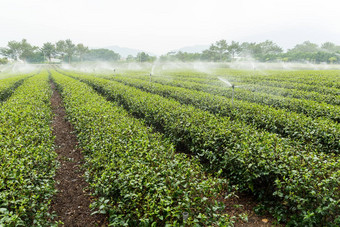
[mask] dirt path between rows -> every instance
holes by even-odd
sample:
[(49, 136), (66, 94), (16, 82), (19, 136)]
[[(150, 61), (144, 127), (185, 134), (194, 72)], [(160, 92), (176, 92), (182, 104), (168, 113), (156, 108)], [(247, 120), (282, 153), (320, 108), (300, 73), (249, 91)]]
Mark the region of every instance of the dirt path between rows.
[[(264, 227), (277, 226), (281, 227), (285, 225), (281, 224), (277, 224), (274, 218), (270, 214), (259, 215), (254, 212), (254, 209), (257, 205), (257, 203), (253, 197), (249, 195), (243, 194), (239, 194), (238, 196), (231, 198), (227, 200), (221, 199), (219, 201), (224, 203), (226, 207), (225, 212), (230, 215), (237, 217), (234, 224), (235, 227)], [(185, 153), (189, 156), (187, 152), (183, 152), (177, 148), (177, 153)], [(65, 72), (57, 71), (66, 76), (70, 76)], [(97, 92), (105, 97), (102, 93), (97, 91)], [(163, 133), (161, 130), (154, 130)], [(109, 101), (111, 99), (106, 99)]]
[(65, 120), (66, 116), (65, 110), (63, 106), (61, 97), (56, 88), (54, 83), (50, 81), (53, 92), (51, 100), (54, 117), (52, 122), (53, 132), (55, 139), (56, 151), (60, 165), (56, 173), (56, 188), (58, 191), (51, 204), (51, 211), (56, 213), (58, 217), (57, 219), (63, 222), (65, 226), (107, 226), (106, 216), (97, 214), (95, 215), (91, 215), (92, 212), (89, 207), (91, 202), (91, 199), (87, 190), (88, 186), (87, 182), (83, 179), (84, 172), (80, 167), (84, 162), (84, 158), (79, 149), (76, 148), (77, 142), (76, 136), (72, 133), (73, 131), (71, 124)]

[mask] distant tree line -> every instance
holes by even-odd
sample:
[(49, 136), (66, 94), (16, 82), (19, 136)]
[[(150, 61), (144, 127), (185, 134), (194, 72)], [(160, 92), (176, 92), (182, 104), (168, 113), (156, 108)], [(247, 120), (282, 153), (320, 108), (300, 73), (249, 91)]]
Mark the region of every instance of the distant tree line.
[(275, 62), (279, 61), (288, 62), (305, 62), (320, 63), (324, 62), (331, 63), (340, 63), (340, 46), (337, 45), (331, 42), (325, 42), (320, 46), (314, 43), (306, 41), (301, 44), (297, 44), (295, 47), (284, 52), (282, 48), (272, 41), (268, 40), (260, 43), (252, 42), (245, 42), (241, 43), (234, 41), (228, 44), (226, 40), (220, 40), (209, 46), (209, 49), (205, 50), (200, 53), (174, 52), (170, 52), (160, 57), (160, 60), (166, 61), (167, 60), (174, 60), (186, 62), (189, 61), (197, 61), (228, 62), (240, 59), (241, 60), (254, 59), (261, 62)]
[(7, 47), (0, 48), (0, 54), (6, 58), (0, 58), (0, 64), (6, 64), (9, 59), (31, 63), (56, 62), (60, 62), (64, 61), (69, 63), (77, 61), (81, 62), (85, 60), (87, 61), (102, 60), (109, 60), (118, 61), (121, 57), (119, 54), (107, 49), (90, 49), (86, 46), (81, 43), (77, 44), (73, 43), (70, 39), (62, 40), (55, 43), (47, 42), (42, 45), (42, 47), (34, 46), (28, 43), (26, 39), (21, 40), (23, 41), (12, 41), (8, 42)]
[[(29, 44), (25, 38), (21, 41), (12, 41), (8, 42), (7, 47), (0, 48), (0, 54), (6, 57), (4, 58), (0, 58), (0, 64), (4, 64), (8, 63), (8, 58), (17, 61), (21, 61), (31, 63), (41, 63), (46, 62), (50, 63), (55, 62), (66, 62), (71, 63), (71, 62), (94, 61), (118, 61), (122, 59), (119, 54), (111, 50), (102, 48), (100, 49), (90, 49), (82, 44), (75, 44), (69, 39), (59, 41), (55, 43), (47, 42), (40, 47)], [(139, 52), (136, 57), (130, 55), (124, 60), (130, 62), (152, 62), (158, 58), (148, 54), (144, 52)]]
[[(326, 42), (320, 45), (306, 41), (284, 52), (282, 48), (272, 41), (268, 40), (259, 43), (253, 42), (239, 42), (233, 41), (229, 43), (225, 40), (220, 40), (210, 45), (210, 47), (200, 53), (190, 53), (181, 51), (168, 53), (159, 57), (159, 61), (179, 61), (186, 62), (197, 61), (220, 62), (232, 62), (230, 61), (253, 59), (262, 62), (303, 62), (320, 63), (324, 62), (331, 63), (340, 63), (340, 46), (330, 42)], [(0, 55), (5, 57), (0, 59), (0, 64), (6, 64), (10, 59), (32, 63), (53, 62), (64, 62), (101, 61), (116, 61), (139, 62), (152, 62), (158, 58), (144, 52), (140, 52), (135, 56), (130, 55), (123, 60), (120, 55), (109, 49), (90, 49), (81, 43), (77, 44), (73, 43), (70, 39), (62, 40), (55, 43), (47, 42), (40, 47), (29, 44), (25, 38), (21, 41), (12, 41), (8, 42), (7, 47), (0, 48)]]

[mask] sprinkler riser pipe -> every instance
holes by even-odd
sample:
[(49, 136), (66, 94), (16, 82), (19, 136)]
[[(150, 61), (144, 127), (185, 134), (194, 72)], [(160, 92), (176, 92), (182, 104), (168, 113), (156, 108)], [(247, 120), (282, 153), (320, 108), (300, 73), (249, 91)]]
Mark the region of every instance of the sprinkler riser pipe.
[(189, 217), (189, 213), (188, 212), (184, 212), (182, 214), (183, 216), (183, 220), (184, 222), (187, 221), (188, 217)]

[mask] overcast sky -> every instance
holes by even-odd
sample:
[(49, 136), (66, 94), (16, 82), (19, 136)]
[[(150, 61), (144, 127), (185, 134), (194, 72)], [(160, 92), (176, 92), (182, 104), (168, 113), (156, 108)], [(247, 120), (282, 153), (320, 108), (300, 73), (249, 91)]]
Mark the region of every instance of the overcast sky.
[(76, 43), (82, 43), (91, 47), (103, 47), (113, 45), (140, 49), (158, 54), (162, 54), (181, 47), (202, 44), (209, 45), (220, 39), (258, 42), (268, 39), (272, 40), (285, 48), (291, 48), (296, 44), (308, 40), (319, 44), (326, 41), (331, 41), (340, 45), (340, 1), (334, 0), (179, 0), (0, 0), (0, 46), (6, 46), (8, 41), (25, 39), (36, 46), (48, 41), (53, 42), (69, 38)]

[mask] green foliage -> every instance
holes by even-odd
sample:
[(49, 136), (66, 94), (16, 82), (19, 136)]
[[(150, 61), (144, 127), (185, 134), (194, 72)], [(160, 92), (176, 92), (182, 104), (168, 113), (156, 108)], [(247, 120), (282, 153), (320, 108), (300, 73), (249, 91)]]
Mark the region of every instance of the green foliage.
[[(263, 92), (265, 93), (288, 98), (305, 99), (315, 101), (319, 103), (326, 103), (334, 105), (340, 105), (340, 95), (336, 88), (340, 88), (340, 83), (335, 79), (329, 77), (332, 71), (327, 70), (326, 72), (322, 71), (300, 71), (298, 79), (296, 73), (286, 72), (285, 73), (279, 72), (272, 72), (269, 76), (266, 72), (266, 76), (260, 75), (256, 75), (252, 72), (246, 71), (241, 71), (243, 75), (232, 75), (240, 72), (233, 70), (218, 70), (218, 73), (226, 76), (218, 76), (224, 78), (237, 85), (236, 89), (238, 93), (239, 90), (248, 90), (252, 92)], [(171, 75), (173, 79), (178, 79), (182, 81), (194, 82), (198, 83), (225, 87), (225, 83), (220, 80), (217, 76), (212, 76), (206, 75), (203, 77), (193, 74), (190, 76), (185, 76)], [(312, 76), (311, 73), (315, 74), (314, 78), (309, 80), (307, 79)], [(304, 81), (305, 85), (301, 86), (302, 81), (299, 80), (308, 80), (309, 81)], [(289, 74), (295, 78), (288, 78)], [(327, 77), (323, 75), (327, 73)], [(256, 79), (251, 77), (256, 76)]]
[(29, 55), (27, 56), (26, 61), (29, 63), (41, 63), (45, 61), (43, 53), (40, 51), (37, 51), (33, 52)]
[(327, 60), (332, 64), (337, 61), (337, 58), (334, 56), (331, 57)]
[[(245, 42), (241, 43), (233, 41), (229, 44), (224, 40), (220, 40), (210, 45), (209, 49), (202, 51), (202, 53), (188, 53), (178, 52), (176, 53), (170, 52), (166, 55), (160, 57), (161, 60), (176, 61), (195, 61), (199, 60), (206, 61), (222, 62), (227, 61), (232, 61), (237, 57), (243, 59), (254, 59), (262, 62), (291, 61), (304, 62), (306, 61), (316, 63), (328, 62), (331, 63), (339, 62), (339, 59), (335, 57), (340, 53), (340, 46), (336, 46), (335, 44), (328, 42), (324, 43), (321, 48), (316, 44), (307, 41), (301, 44), (297, 44), (293, 49), (283, 52), (283, 49), (278, 45), (272, 41), (268, 40), (259, 43), (253, 42)], [(332, 60), (328, 59), (332, 58)]]
[(339, 218), (339, 204), (340, 200), (339, 189), (340, 173), (339, 169), (338, 155), (303, 150), (299, 147), (292, 146), (284, 140), (273, 134), (255, 129), (241, 122), (232, 121), (228, 118), (217, 117), (207, 112), (194, 108), (189, 105), (182, 105), (171, 99), (163, 98), (158, 95), (150, 94), (117, 82), (86, 76), (72, 75), (90, 84), (98, 91), (105, 95), (108, 99), (116, 101), (136, 117), (142, 118), (156, 129), (163, 132), (176, 146), (180, 150), (189, 152), (196, 155), (213, 170), (217, 171), (222, 170), (224, 175), (234, 183), (238, 183), (241, 189), (251, 192), (259, 198), (265, 201), (279, 221), (286, 221), (290, 224), (299, 225), (325, 225), (329, 223), (336, 223)]
[(309, 42), (311, 41), (306, 41), (301, 44), (297, 44), (294, 48), (289, 51), (294, 52), (298, 52), (311, 53), (318, 52), (319, 48), (317, 44), (313, 43)]
[(197, 53), (189, 53), (180, 51), (178, 52), (170, 52), (165, 55), (161, 56), (160, 55), (160, 60), (163, 61), (180, 61), (184, 62), (199, 61), (201, 57), (201, 54)]
[(236, 57), (234, 56), (237, 55), (242, 51), (241, 44), (240, 46), (239, 42), (232, 41), (230, 45), (228, 45), (227, 49), (230, 54), (232, 57), (232, 58)]
[(67, 114), (78, 134), (78, 139), (86, 157), (87, 176), (91, 186), (94, 190), (96, 196), (100, 198), (92, 205), (102, 213), (109, 214), (109, 224), (113, 226), (176, 226), (183, 225), (182, 212), (189, 212), (189, 219), (184, 223), (190, 226), (195, 224), (225, 226), (230, 225), (231, 221), (230, 217), (223, 213), (224, 205), (215, 200), (225, 194), (227, 187), (225, 180), (204, 174), (200, 165), (196, 160), (183, 154), (176, 154), (173, 145), (167, 140), (144, 125), (139, 121), (131, 117), (125, 110), (114, 103), (110, 103), (85, 84), (53, 72), (52, 76), (62, 94)]
[(84, 55), (84, 59), (88, 61), (116, 61), (120, 60), (120, 55), (111, 50), (105, 49), (91, 49)]
[[(330, 105), (326, 103), (320, 103), (313, 101), (287, 97), (283, 97), (276, 95), (272, 95), (265, 92), (256, 92), (252, 90), (242, 89), (237, 89), (237, 98), (246, 101), (266, 105), (271, 107), (284, 109), (304, 114), (313, 118), (323, 117), (340, 123), (340, 107), (336, 105)], [(232, 97), (232, 89), (225, 87), (221, 81), (218, 81), (219, 85), (212, 85), (201, 82), (182, 81), (178, 81), (171, 79), (165, 79), (161, 77), (153, 77), (153, 81), (158, 83), (181, 87), (188, 88), (200, 91), (204, 91), (213, 94), (223, 96), (230, 98)], [(275, 86), (287, 88), (304, 89), (308, 91), (317, 91), (320, 93), (339, 96), (339, 90), (335, 88), (330, 88), (314, 85), (306, 85), (298, 83), (286, 83), (271, 81), (267, 81), (250, 77), (243, 80), (246, 84), (253, 84), (255, 79), (257, 84), (262, 85)]]
[(156, 60), (156, 57), (151, 56), (148, 54), (144, 52), (139, 52), (136, 57), (135, 60), (139, 62), (152, 62)]
[(65, 40), (65, 44), (64, 49), (65, 52), (67, 57), (68, 57), (68, 61), (70, 64), (73, 56), (76, 52), (76, 46), (70, 39), (66, 39), (68, 40)]
[(30, 56), (33, 55), (34, 51), (39, 48), (32, 45), (28, 43), (26, 39), (22, 39), (22, 41), (21, 42), (13, 41), (8, 42), (7, 48), (3, 48), (1, 51), (1, 54), (5, 56), (16, 60), (20, 59), (24, 61), (27, 61)]
[(240, 100), (234, 100), (232, 105), (231, 100), (222, 96), (213, 95), (205, 92), (153, 83), (149, 83), (147, 76), (143, 77), (147, 80), (131, 79), (123, 76), (121, 77), (115, 76), (113, 77), (106, 77), (141, 89), (153, 93), (161, 95), (165, 97), (173, 98), (183, 104), (189, 104), (201, 109), (210, 111), (221, 116), (227, 116), (233, 119), (249, 123), (260, 129), (265, 129), (268, 131), (279, 134), (284, 137), (288, 137), (295, 140), (296, 145), (302, 143), (309, 149), (314, 151), (340, 153), (340, 126), (332, 121), (323, 119), (313, 119), (309, 117), (282, 109), (277, 109), (262, 105), (247, 102)]
[(81, 44), (77, 44), (76, 49), (76, 53), (79, 57), (82, 62), (83, 60), (83, 58), (85, 54), (89, 52), (89, 51), (88, 47), (87, 47), (80, 43)]
[(6, 58), (0, 58), (0, 64), (7, 64), (8, 63), (8, 59)]
[(56, 42), (55, 47), (56, 45), (56, 51), (57, 53), (61, 58), (63, 61), (66, 54), (66, 42), (64, 40), (60, 40)]
[(50, 126), (52, 115), (50, 103), (51, 91), (48, 81), (47, 71), (27, 80), (15, 90), (14, 94), (0, 107), (0, 208), (0, 226), (47, 226), (51, 225), (50, 221), (52, 217), (48, 212), (52, 195), (55, 193), (53, 176), (54, 177), (56, 165), (55, 159), (56, 155), (53, 151), (53, 138)]
[[(334, 43), (328, 42), (325, 43), (321, 45), (321, 49), (317, 44), (306, 41), (301, 44), (298, 44), (293, 48), (287, 51), (287, 53), (281, 55), (282, 58), (286, 57), (287, 58), (291, 61), (307, 61), (315, 63), (327, 62), (334, 63), (330, 61), (329, 62), (329, 58), (336, 57), (338, 51), (339, 53), (340, 49), (340, 46), (336, 46)], [(337, 62), (337, 59), (333, 60)]]
[(5, 100), (14, 92), (17, 87), (23, 83), (24, 79), (28, 78), (28, 75), (22, 75), (20, 76), (11, 77), (9, 78), (0, 80), (0, 102), (1, 102)]
[(219, 40), (221, 41), (217, 41), (214, 45), (213, 43), (208, 50), (208, 52), (211, 58), (211, 60), (218, 61), (226, 61), (229, 57), (228, 49), (228, 45), (226, 41), (227, 40)]
[(43, 51), (44, 57), (45, 55), (48, 59), (50, 63), (51, 62), (51, 58), (55, 55), (56, 51), (55, 45), (49, 42), (45, 43), (44, 43), (42, 48), (41, 49), (42, 53)]
[(321, 45), (321, 49), (322, 49), (329, 52), (334, 53), (338, 51), (340, 51), (340, 46), (338, 46), (335, 44), (331, 42), (326, 42)]
[(283, 52), (282, 48), (272, 41), (268, 40), (266, 40), (266, 41), (258, 43), (251, 43), (245, 42), (240, 45), (240, 56), (247, 58), (249, 57), (262, 61), (271, 61), (276, 60), (279, 55), (279, 54)]

